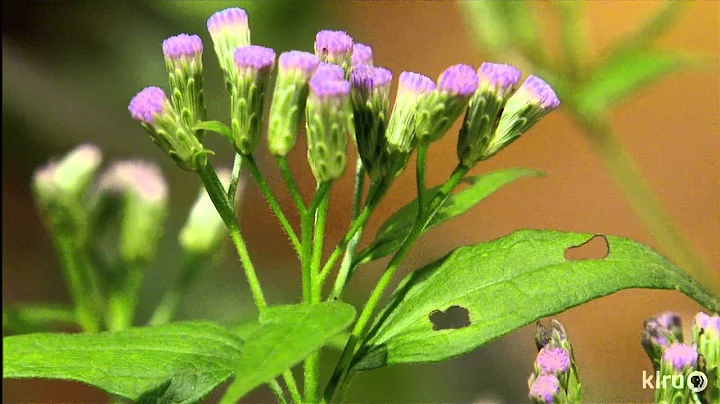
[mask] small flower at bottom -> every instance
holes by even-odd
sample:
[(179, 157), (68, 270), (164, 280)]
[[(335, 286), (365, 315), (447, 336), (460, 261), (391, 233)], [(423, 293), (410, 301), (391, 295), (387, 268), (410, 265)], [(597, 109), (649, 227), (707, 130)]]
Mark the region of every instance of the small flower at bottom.
[(264, 114), (265, 98), (271, 72), (275, 64), (275, 53), (272, 49), (260, 46), (251, 45), (239, 48), (235, 51), (235, 64), (231, 92), (231, 117), (232, 143), (237, 152), (241, 154), (251, 154), (257, 146), (260, 139)]
[(478, 77), (474, 68), (468, 65), (458, 64), (448, 68), (439, 77), (436, 90), (421, 104), (416, 130), (418, 140), (432, 142), (441, 138), (450, 128), (457, 119), (465, 110), (471, 97), (478, 88)]
[(545, 374), (531, 381), (530, 385), (529, 398), (536, 404), (541, 404), (560, 403), (566, 401), (561, 401), (561, 397), (564, 397), (558, 378), (550, 374)]
[(641, 342), (646, 352), (653, 363), (654, 370), (658, 370), (665, 349), (675, 342), (683, 342), (682, 326), (680, 317), (676, 313), (670, 312), (666, 312), (645, 321), (643, 330), (641, 336)]
[[(582, 394), (582, 386), (580, 382), (578, 370), (575, 361), (572, 347), (564, 327), (559, 321), (552, 320), (551, 327), (547, 328), (538, 321), (535, 340), (539, 351), (534, 364), (534, 371), (529, 380), (529, 385), (532, 386), (535, 380), (546, 375), (553, 375), (559, 382), (560, 397), (568, 399), (572, 402), (581, 402)], [(556, 402), (567, 402), (562, 399)]]
[(207, 20), (207, 27), (213, 42), (220, 66), (225, 76), (226, 83), (231, 83), (234, 63), (234, 52), (239, 47), (244, 47), (250, 45), (250, 32), (247, 13), (243, 9), (237, 8), (228, 8), (215, 13)]
[(695, 395), (690, 390), (690, 386), (688, 382), (688, 376), (697, 368), (698, 362), (698, 354), (697, 349), (693, 346), (676, 342), (667, 347), (663, 354), (660, 367), (660, 375), (656, 383), (656, 389), (655, 400), (659, 403), (687, 403)]
[(280, 54), (278, 65), (278, 72), (273, 94), (269, 118), (268, 141), (269, 149), (274, 156), (285, 156), (295, 147), (300, 128), (301, 120), (305, 113), (305, 108), (309, 90), (308, 83), (320, 64), (319, 58), (315, 55), (310, 53), (297, 51), (291, 51)]
[(387, 69), (362, 65), (353, 69), (351, 77), (351, 96), (355, 129), (355, 137), (360, 157), (367, 173), (374, 182), (383, 178), (387, 173), (386, 131), (389, 117), (389, 92), (393, 74)]
[(704, 370), (710, 379), (707, 394), (709, 399), (716, 400), (720, 400), (720, 315), (716, 314), (712, 316), (700, 311), (694, 318), (693, 329), (694, 341), (697, 347), (698, 352), (704, 359)]
[(435, 84), (429, 77), (413, 72), (402, 72), (399, 77), (398, 87), (394, 103), (386, 131), (388, 160), (389, 167), (388, 176), (395, 179), (405, 168), (410, 154), (416, 145), (417, 141), (415, 128), (418, 117), (418, 108), (436, 88)]
[(128, 108), (133, 119), (140, 121), (143, 126), (150, 134), (153, 142), (157, 145), (183, 169), (193, 171), (205, 166), (207, 162), (207, 154), (213, 153), (203, 148), (203, 146), (184, 123), (163, 90), (157, 87), (147, 87), (135, 96), (131, 101)]
[(489, 158), (487, 148), (491, 141), (504, 106), (507, 100), (512, 94), (521, 76), (521, 72), (513, 66), (493, 63), (483, 63), (478, 70), (479, 87), (470, 100), (459, 136), (457, 147), (457, 154), (460, 161), (465, 167), (472, 167), (482, 160)]
[(488, 158), (494, 155), (520, 137), (543, 117), (560, 106), (560, 101), (552, 87), (539, 77), (530, 75), (520, 87), (506, 102), (493, 137), (487, 147), (484, 155)]
[(322, 30), (317, 33), (314, 46), (315, 52), (323, 62), (329, 62), (341, 66), (348, 78), (352, 64), (353, 46), (353, 38), (346, 33), (342, 31)]
[(332, 181), (342, 176), (347, 165), (347, 144), (348, 136), (354, 136), (353, 115), (350, 99), (351, 84), (347, 81), (338, 80), (332, 75), (328, 75), (318, 71), (309, 82), (309, 95), (306, 108), (306, 124), (308, 140), (308, 158), (312, 171), (318, 182)]
[[(202, 62), (203, 46), (200, 36), (194, 35), (181, 34), (167, 39), (163, 42), (163, 51), (170, 80), (171, 96), (171, 101), (175, 109), (180, 115), (187, 126), (192, 128), (198, 123), (206, 119), (203, 88), (203, 66)], [(201, 139), (205, 131), (197, 131), (196, 135)]]
[[(216, 208), (206, 190), (202, 188), (179, 235), (180, 244), (185, 251), (196, 255), (207, 256), (212, 254), (217, 251), (223, 239), (227, 233), (224, 223)], [(231, 175), (230, 171), (226, 169), (221, 169), (217, 171), (218, 177), (225, 188), (229, 186)], [(242, 195), (242, 188), (244, 184), (241, 182), (238, 187), (238, 192)]]
[(115, 163), (106, 170), (100, 178), (97, 191), (99, 197), (95, 209), (100, 210), (107, 203), (113, 203), (109, 199), (119, 199), (121, 211), (119, 253), (124, 262), (147, 263), (155, 257), (159, 241), (162, 237), (167, 210), (167, 186), (160, 170), (157, 166), (150, 162), (129, 160)]

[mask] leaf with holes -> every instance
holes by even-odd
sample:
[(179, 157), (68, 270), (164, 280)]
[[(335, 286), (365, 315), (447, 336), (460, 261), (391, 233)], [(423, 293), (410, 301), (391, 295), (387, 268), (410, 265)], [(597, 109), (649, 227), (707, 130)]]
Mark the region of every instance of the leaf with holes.
[[(499, 171), (465, 179), (464, 182), (471, 184), (468, 188), (451, 195), (433, 218), (424, 231), (425, 232), (467, 212), (480, 202), (504, 186), (524, 177), (533, 176), (544, 176), (543, 172), (535, 170), (517, 168)], [(390, 255), (399, 248), (412, 227), (417, 214), (417, 198), (409, 204), (406, 205), (390, 217), (381, 227), (375, 240), (368, 247), (358, 254), (354, 266)], [(438, 188), (434, 188), (428, 191), (433, 194)]]
[(243, 341), (230, 331), (216, 324), (207, 322), (188, 322), (126, 330), (112, 333), (86, 334), (65, 334), (53, 333), (31, 334), (3, 338), (3, 378), (42, 378), (77, 381), (89, 384), (108, 392), (139, 402), (195, 403), (202, 399), (232, 375), (242, 352)]
[[(590, 241), (594, 235), (538, 230), (524, 230), (494, 241), (458, 249), (447, 256), (407, 276), (399, 286), (389, 304), (378, 317), (353, 367), (357, 370), (366, 370), (393, 364), (440, 361), (464, 354), (492, 340), (544, 317), (556, 314), (594, 299), (629, 288), (670, 289), (679, 290), (714, 312), (720, 311), (720, 298), (711, 294), (679, 268), (645, 245), (625, 238), (606, 236), (610, 253), (603, 259), (569, 260), (564, 257), (567, 249)], [(465, 327), (439, 327), (433, 323), (433, 317), (450, 309), (466, 313)]]
[(244, 347), (244, 353), (236, 369), (236, 378), (223, 398), (222, 403), (235, 403), (254, 388), (273, 379), (320, 348), (350, 325), (355, 318), (355, 310), (351, 305), (340, 302), (326, 302), (312, 305), (303, 304), (271, 307), (261, 312), (260, 326), (248, 335)]

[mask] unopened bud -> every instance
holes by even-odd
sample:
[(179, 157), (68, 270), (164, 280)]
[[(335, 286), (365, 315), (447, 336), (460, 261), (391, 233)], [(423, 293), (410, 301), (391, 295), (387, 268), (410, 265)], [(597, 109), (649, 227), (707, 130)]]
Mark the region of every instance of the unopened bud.
[[(206, 116), (203, 88), (203, 65), (202, 61), (203, 45), (199, 36), (195, 35), (180, 34), (166, 39), (163, 43), (163, 51), (169, 76), (171, 92), (171, 103), (180, 116), (187, 127), (192, 128), (200, 122), (205, 120)], [(195, 135), (201, 139), (205, 131), (196, 131)]]
[[(201, 255), (209, 255), (215, 252), (218, 248), (227, 232), (224, 223), (215, 206), (204, 188), (203, 188), (195, 202), (185, 223), (180, 232), (180, 243), (184, 250), (191, 253)], [(218, 170), (218, 176), (225, 189), (229, 186), (231, 178), (231, 174), (229, 170)], [(242, 192), (242, 185), (239, 185), (238, 192)]]

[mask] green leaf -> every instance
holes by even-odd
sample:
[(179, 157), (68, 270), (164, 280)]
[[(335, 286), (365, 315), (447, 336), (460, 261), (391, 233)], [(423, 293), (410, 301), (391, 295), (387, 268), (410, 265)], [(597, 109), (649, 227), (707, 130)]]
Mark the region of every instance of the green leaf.
[(577, 97), (577, 107), (580, 112), (589, 116), (595, 116), (606, 110), (617, 102), (622, 100), (636, 91), (642, 86), (650, 84), (667, 75), (676, 71), (696, 65), (702, 65), (702, 59), (672, 52), (656, 50), (647, 50), (632, 53), (628, 53), (612, 59), (606, 64), (600, 67), (584, 85), (579, 89)]
[[(679, 290), (714, 312), (720, 311), (720, 298), (711, 294), (679, 268), (650, 248), (632, 240), (605, 235), (610, 253), (603, 259), (569, 260), (564, 257), (568, 248), (582, 245), (592, 239), (593, 235), (540, 230), (524, 230), (490, 242), (457, 249), (447, 256), (407, 276), (399, 286), (389, 304), (379, 316), (355, 365), (355, 370), (365, 370), (393, 364), (442, 361), (466, 353), (492, 340), (544, 317), (553, 315), (586, 302), (626, 289), (639, 288)], [(454, 311), (467, 310), (466, 326), (454, 329), (436, 329), (430, 317), (440, 315), (455, 306)]]
[(232, 134), (231, 130), (228, 126), (223, 123), (219, 121), (203, 121), (198, 123), (194, 126), (193, 131), (200, 130), (205, 130), (214, 132), (219, 134), (228, 140), (232, 140)]
[(260, 321), (261, 326), (249, 335), (244, 346), (244, 353), (236, 369), (236, 377), (223, 398), (222, 403), (235, 403), (245, 395), (258, 386), (270, 381), (323, 346), (333, 337), (345, 330), (355, 319), (355, 309), (350, 305), (340, 302), (327, 302), (310, 305), (305, 304), (271, 307), (261, 312)]
[[(469, 177), (463, 181), (471, 184), (468, 188), (451, 195), (433, 218), (424, 231), (425, 232), (467, 212), (481, 201), (509, 183), (521, 178), (531, 176), (541, 176), (545, 174), (541, 171), (517, 168), (499, 171), (486, 174), (481, 176)], [(399, 248), (412, 227), (417, 214), (417, 198), (414, 201), (400, 209), (387, 220), (379, 230), (375, 240), (365, 249), (358, 254), (354, 266), (390, 255)], [(428, 190), (433, 194), (438, 187)]]
[(243, 343), (239, 337), (221, 326), (207, 322), (184, 322), (152, 327), (138, 328), (111, 333), (87, 334), (69, 334), (49, 333), (14, 336), (3, 338), (3, 378), (42, 378), (78, 381), (92, 385), (107, 392), (142, 402), (194, 403), (199, 401), (231, 376), (240, 357)]

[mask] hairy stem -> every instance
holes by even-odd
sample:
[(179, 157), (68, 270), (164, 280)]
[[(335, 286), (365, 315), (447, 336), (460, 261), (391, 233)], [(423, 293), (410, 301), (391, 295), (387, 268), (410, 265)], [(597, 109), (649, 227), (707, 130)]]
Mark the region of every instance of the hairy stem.
[(191, 253), (186, 258), (179, 275), (175, 282), (165, 294), (159, 305), (155, 309), (149, 323), (151, 325), (157, 325), (164, 324), (172, 320), (176, 313), (184, 296), (196, 277), (207, 258)]
[(301, 215), (305, 213), (306, 207), (304, 201), (300, 192), (299, 187), (294, 177), (290, 166), (287, 157), (283, 156), (284, 157), (278, 157), (277, 160), (281, 173), (285, 180), (290, 191), (292, 197)]
[(231, 176), (231, 180), (228, 191), (228, 197), (234, 207), (237, 199), (237, 191), (240, 179), (240, 176), (242, 168), (242, 162), (243, 160), (240, 154), (236, 153), (234, 159), (233, 167)]

